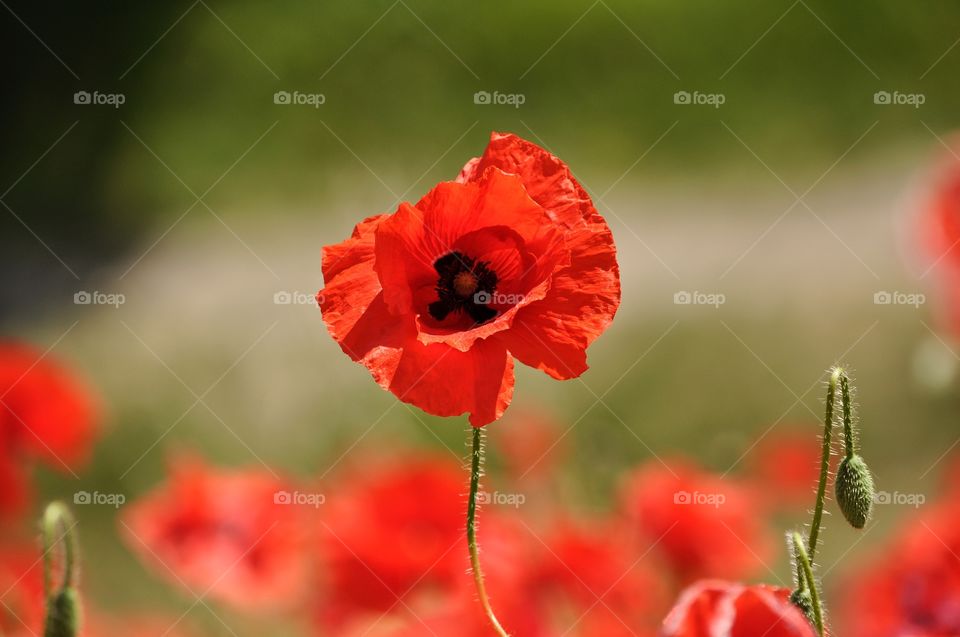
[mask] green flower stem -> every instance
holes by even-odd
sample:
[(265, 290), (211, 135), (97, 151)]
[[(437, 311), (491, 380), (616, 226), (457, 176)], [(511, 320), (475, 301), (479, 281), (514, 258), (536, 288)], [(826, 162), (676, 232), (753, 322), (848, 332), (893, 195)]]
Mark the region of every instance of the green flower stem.
[(473, 432), (470, 486), (467, 514), (467, 535), (473, 576), (479, 600), (492, 626), (499, 637), (510, 637), (500, 624), (493, 610), (486, 592), (483, 574), (479, 557), (479, 550), (476, 537), (476, 521), (477, 499), (482, 471), (483, 449), (483, 438), (482, 427), (472, 427)]
[[(70, 587), (74, 586), (76, 553), (77, 555), (76, 539), (73, 529), (76, 523), (68, 508), (60, 501), (49, 503), (44, 513), (42, 524), (44, 551), (44, 589), (48, 598), (52, 597)], [(63, 543), (63, 570), (62, 583), (55, 591), (53, 587), (53, 566), (56, 543)]]
[(849, 382), (847, 375), (843, 373), (840, 378), (840, 385), (842, 397), (842, 406), (844, 431), (845, 453), (847, 459), (852, 458), (856, 451), (856, 442), (853, 431), (852, 422), (852, 403), (850, 395)]
[(842, 368), (834, 366), (829, 380), (826, 400), (820, 471), (815, 507), (807, 545), (807, 552), (811, 562), (815, 558), (825, 502), (826, 488), (829, 474), (835, 399), (838, 382), (846, 386), (846, 375)]
[(799, 533), (793, 532), (793, 544), (795, 548), (798, 567), (802, 572), (801, 583), (805, 578), (811, 597), (816, 628), (820, 636), (823, 637), (824, 633), (823, 611), (817, 586), (815, 581), (810, 559), (804, 546), (803, 541)]

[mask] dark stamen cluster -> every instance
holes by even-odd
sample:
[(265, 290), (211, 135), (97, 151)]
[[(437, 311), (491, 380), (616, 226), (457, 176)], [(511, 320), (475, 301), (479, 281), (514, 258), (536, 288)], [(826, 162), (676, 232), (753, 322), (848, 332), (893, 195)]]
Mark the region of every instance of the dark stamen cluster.
[(498, 312), (488, 306), (491, 300), (498, 281), (496, 273), (489, 269), (487, 262), (479, 262), (459, 252), (451, 252), (437, 259), (434, 264), (438, 277), (436, 289), (439, 299), (429, 305), (429, 314), (440, 322), (450, 314), (456, 312), (464, 312), (477, 324), (482, 324), (494, 318)]

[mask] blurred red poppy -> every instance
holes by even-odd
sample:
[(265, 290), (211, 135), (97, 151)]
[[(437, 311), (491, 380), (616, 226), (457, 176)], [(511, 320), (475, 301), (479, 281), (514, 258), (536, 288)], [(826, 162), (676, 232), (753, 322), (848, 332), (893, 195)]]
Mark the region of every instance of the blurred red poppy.
[(34, 637), (43, 633), (44, 610), (43, 575), (42, 556), (38, 550), (20, 546), (6, 546), (0, 550), (0, 629), (0, 633), (6, 637)]
[(773, 543), (766, 533), (762, 523), (765, 513), (762, 501), (754, 491), (732, 479), (708, 473), (683, 460), (669, 460), (666, 465), (654, 460), (628, 477), (623, 497), (625, 510), (647, 541), (656, 543), (656, 550), (666, 557), (679, 581), (687, 583), (699, 578), (723, 576), (744, 577), (756, 572), (773, 549)]
[(495, 446), (507, 469), (513, 478), (526, 480), (549, 477), (552, 469), (565, 458), (568, 449), (564, 435), (564, 428), (560, 427), (554, 418), (542, 409), (522, 408), (518, 411), (514, 411), (503, 421), (504, 427), (498, 427), (497, 431), (489, 439), (490, 444)]
[(656, 634), (656, 621), (666, 611), (668, 599), (664, 580), (652, 566), (653, 556), (637, 552), (628, 540), (628, 532), (615, 522), (602, 521), (591, 525), (562, 522), (544, 536), (545, 549), (532, 568), (534, 575), (526, 589), (529, 602), (538, 607), (544, 621), (542, 635), (625, 637)]
[(430, 457), (422, 457), (379, 467), (376, 472), (360, 471), (354, 476), (341, 476), (337, 483), (344, 485), (327, 502), (328, 514), (321, 524), (327, 585), (320, 595), (319, 612), (321, 625), (340, 626), (356, 615), (372, 614), (376, 617), (395, 608), (402, 609), (406, 603), (418, 605), (417, 598), (443, 596), (461, 585), (466, 567), (465, 542), (462, 519), (465, 483), (457, 464)]
[(952, 637), (960, 634), (960, 516), (960, 490), (947, 495), (942, 504), (928, 505), (913, 516), (897, 537), (877, 553), (875, 558), (851, 569), (845, 584), (837, 589), (842, 595), (838, 614), (843, 636), (852, 637)]
[(716, 580), (704, 580), (691, 585), (680, 596), (676, 604), (664, 621), (660, 637), (816, 637), (816, 631), (800, 611), (789, 602), (789, 589), (763, 585), (747, 585)]
[(19, 459), (11, 456), (0, 444), (0, 492), (0, 519), (6, 519), (19, 516), (26, 510), (32, 498), (32, 486), (29, 481), (25, 469)]
[(0, 342), (0, 434), (3, 440), (0, 447), (16, 458), (36, 458), (59, 470), (76, 470), (88, 459), (96, 430), (98, 410), (92, 393), (79, 378), (45, 354), (25, 344)]
[(940, 282), (941, 295), (939, 304), (947, 327), (960, 335), (960, 161), (956, 153), (960, 146), (960, 133), (951, 137), (947, 144), (953, 149), (942, 152), (934, 168), (928, 186), (928, 191), (922, 201), (923, 221), (923, 241), (929, 262), (928, 268), (937, 272)]
[(586, 349), (611, 323), (620, 301), (619, 273), (612, 234), (588, 196), (561, 160), (539, 147), (514, 135), (494, 133), (484, 155), (467, 163), (456, 181), (440, 183), (415, 205), (403, 202), (395, 213), (371, 217), (358, 224), (347, 241), (323, 248), (324, 289), (317, 296), (328, 329), (345, 353), (368, 368), (377, 382), (401, 399), (435, 415), (450, 416), (469, 412), (472, 425), (481, 426), (499, 418), (512, 399), (514, 357), (561, 380), (578, 376), (586, 370)]
[[(788, 507), (792, 509), (799, 503), (810, 502), (813, 498), (819, 474), (820, 457), (822, 452), (820, 442), (812, 432), (817, 430), (804, 431), (794, 428), (793, 430), (775, 433), (765, 437), (749, 452), (750, 477), (757, 486), (758, 491), (771, 506), (781, 508)], [(832, 464), (836, 465), (835, 455)]]
[(220, 470), (206, 466), (195, 458), (175, 461), (168, 483), (129, 506), (121, 515), (122, 533), (129, 548), (162, 577), (190, 589), (197, 595), (205, 593), (244, 609), (269, 609), (291, 605), (301, 600), (309, 570), (309, 559), (314, 552), (309, 550), (305, 516), (313, 511), (292, 498), (289, 487), (269, 473), (261, 470)]

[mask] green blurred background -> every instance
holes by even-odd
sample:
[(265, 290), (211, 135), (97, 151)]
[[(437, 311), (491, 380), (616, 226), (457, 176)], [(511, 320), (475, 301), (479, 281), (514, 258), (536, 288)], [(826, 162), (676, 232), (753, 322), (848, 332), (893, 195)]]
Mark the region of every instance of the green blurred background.
[[(10, 0), (0, 10), (5, 51), (0, 258), (4, 271), (0, 307), (5, 334), (48, 346), (91, 376), (109, 404), (109, 423), (82, 488), (137, 496), (159, 481), (170, 450), (192, 448), (224, 464), (249, 464), (309, 478), (324, 474), (343, 457), (398, 443), (462, 455), (465, 422), (436, 419), (399, 405), (342, 355), (307, 300), (321, 285), (320, 248), (347, 236), (354, 222), (420, 196), (482, 150), (491, 130), (511, 131), (546, 146), (569, 163), (613, 226), (623, 266), (624, 301), (616, 324), (591, 350), (591, 369), (581, 380), (559, 384), (527, 369), (519, 370), (515, 407), (548, 411), (575, 449), (554, 486), (584, 511), (606, 509), (624, 469), (657, 455), (690, 454), (720, 472), (740, 469), (739, 458), (770, 427), (818, 432), (824, 370), (841, 356), (856, 371), (867, 456), (885, 490), (935, 495), (940, 458), (955, 444), (958, 389), (952, 345), (937, 323), (937, 287), (917, 254), (917, 200), (929, 164), (960, 117), (960, 5), (948, 2), (841, 4), (822, 1), (660, 2), (325, 2), (65, 3), (45, 6)], [(184, 606), (116, 544), (112, 509), (78, 511), (95, 568), (87, 574), (93, 597), (103, 604)], [(911, 509), (881, 506), (876, 525), (847, 557), (851, 562)], [(830, 565), (858, 539), (832, 523), (823, 562)], [(874, 305), (878, 290), (926, 293), (921, 307)], [(121, 307), (73, 304), (78, 290), (124, 294)], [(674, 304), (679, 290), (724, 294), (721, 307)], [(47, 473), (44, 495), (70, 498), (78, 484)], [(76, 92), (123, 94), (123, 105), (75, 104)], [(722, 106), (675, 103), (679, 91), (723, 96)], [(875, 103), (877, 91), (924, 97), (921, 106)], [(523, 105), (474, 103), (478, 91), (522, 96)], [(279, 91), (323, 96), (321, 105), (275, 103)], [(771, 567), (787, 578), (785, 557)]]

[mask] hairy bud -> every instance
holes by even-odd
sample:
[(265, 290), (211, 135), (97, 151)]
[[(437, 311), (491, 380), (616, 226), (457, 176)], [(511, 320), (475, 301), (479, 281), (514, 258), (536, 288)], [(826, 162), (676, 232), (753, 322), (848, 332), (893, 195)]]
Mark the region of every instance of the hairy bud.
[(63, 589), (48, 600), (46, 622), (44, 632), (44, 637), (77, 637), (81, 617), (80, 608), (75, 590), (69, 587)]
[(843, 458), (838, 468), (835, 481), (835, 492), (838, 505), (849, 524), (857, 529), (863, 529), (870, 516), (875, 494), (873, 478), (863, 458), (856, 453)]

